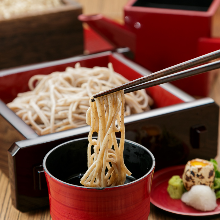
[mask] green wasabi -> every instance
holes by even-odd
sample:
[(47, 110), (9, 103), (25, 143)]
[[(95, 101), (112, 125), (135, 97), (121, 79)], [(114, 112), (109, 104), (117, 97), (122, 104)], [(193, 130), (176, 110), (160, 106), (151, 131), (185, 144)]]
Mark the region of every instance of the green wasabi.
[(168, 185), (169, 183), (167, 190), (167, 191), (169, 194), (171, 198), (176, 199), (180, 199), (182, 195), (185, 191), (185, 190), (182, 179), (177, 175), (175, 175), (169, 180)]

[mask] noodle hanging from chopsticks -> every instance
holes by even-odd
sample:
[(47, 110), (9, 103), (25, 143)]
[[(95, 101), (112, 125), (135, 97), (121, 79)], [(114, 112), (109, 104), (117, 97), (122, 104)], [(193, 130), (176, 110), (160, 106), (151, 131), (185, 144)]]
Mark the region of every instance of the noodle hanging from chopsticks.
[[(120, 91), (101, 97), (95, 99), (95, 103), (90, 101), (90, 107), (87, 112), (87, 123), (91, 126), (90, 131), (88, 138), (89, 142), (87, 154), (88, 166), (88, 170), (81, 179), (81, 184), (87, 187), (107, 187), (112, 186), (123, 185), (126, 179), (126, 174), (131, 176), (131, 172), (125, 167), (123, 156), (125, 135), (124, 118), (124, 105), (125, 99), (123, 91)], [(115, 132), (121, 132), (120, 142), (118, 145)], [(94, 132), (98, 133), (98, 139), (93, 139), (92, 136)]]
[[(39, 135), (43, 135), (61, 131), (86, 125), (86, 112), (89, 107), (89, 101), (91, 96), (101, 91), (107, 90), (114, 87), (122, 84), (128, 82), (128, 80), (114, 71), (111, 64), (109, 64), (109, 68), (101, 67), (88, 68), (80, 67), (79, 62), (74, 68), (68, 66), (64, 72), (55, 72), (48, 75), (36, 75), (31, 78), (30, 79), (28, 84), (31, 91), (18, 94), (18, 97), (8, 104), (8, 107), (12, 109), (22, 120), (33, 128)], [(152, 104), (152, 100), (143, 89), (134, 93), (125, 94), (126, 105), (125, 106), (125, 115), (129, 115), (135, 113), (139, 113), (148, 110), (150, 105)]]

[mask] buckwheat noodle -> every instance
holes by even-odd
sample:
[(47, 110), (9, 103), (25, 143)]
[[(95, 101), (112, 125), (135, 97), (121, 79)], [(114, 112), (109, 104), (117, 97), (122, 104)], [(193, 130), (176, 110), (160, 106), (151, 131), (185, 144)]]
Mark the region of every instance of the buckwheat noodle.
[[(103, 67), (98, 67), (90, 68), (80, 67), (79, 62), (74, 68), (68, 66), (64, 72), (55, 72), (48, 75), (36, 75), (30, 78), (29, 83), (28, 83), (30, 91), (18, 94), (18, 97), (8, 104), (8, 107), (12, 109), (22, 120), (33, 128), (39, 135), (43, 135), (61, 131), (86, 125), (86, 112), (89, 107), (89, 101), (91, 96), (101, 91), (107, 90), (114, 87), (122, 84), (128, 82), (128, 80), (113, 70), (111, 62), (107, 68)], [(152, 99), (148, 96), (144, 90), (133, 93), (125, 94), (125, 99), (126, 103), (125, 108), (125, 115), (129, 115), (135, 113), (139, 113), (148, 110), (150, 105), (152, 104)]]
[[(123, 156), (125, 135), (124, 118), (124, 105), (125, 99), (123, 91), (119, 91), (108, 95), (101, 97), (95, 99), (95, 103), (90, 101), (90, 107), (87, 112), (87, 122), (90, 126), (90, 131), (88, 137), (89, 142), (87, 154), (88, 166), (88, 170), (81, 179), (81, 184), (87, 187), (104, 187), (115, 186), (124, 184), (126, 178), (126, 174), (131, 176), (131, 173), (126, 167), (124, 163)], [(120, 132), (121, 136), (119, 145), (117, 142), (115, 132)], [(98, 132), (98, 138), (96, 139), (92, 138), (94, 132)]]

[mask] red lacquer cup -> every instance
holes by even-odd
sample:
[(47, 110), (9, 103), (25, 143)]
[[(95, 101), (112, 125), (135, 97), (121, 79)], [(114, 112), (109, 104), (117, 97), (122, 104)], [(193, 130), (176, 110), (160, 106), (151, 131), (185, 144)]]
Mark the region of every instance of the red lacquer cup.
[(43, 164), (48, 186), (51, 216), (53, 220), (63, 220), (67, 219), (82, 220), (108, 220), (112, 219), (129, 220), (147, 220), (150, 210), (150, 194), (154, 168), (155, 168), (155, 161), (154, 157), (150, 151), (144, 147), (136, 143), (127, 140), (125, 141), (124, 160), (127, 167), (132, 173), (132, 177), (127, 177), (126, 183), (124, 185), (105, 188), (95, 188), (85, 187), (80, 185), (80, 179), (87, 169), (87, 154), (88, 138), (83, 138), (64, 143), (60, 145), (48, 152), (44, 159)]

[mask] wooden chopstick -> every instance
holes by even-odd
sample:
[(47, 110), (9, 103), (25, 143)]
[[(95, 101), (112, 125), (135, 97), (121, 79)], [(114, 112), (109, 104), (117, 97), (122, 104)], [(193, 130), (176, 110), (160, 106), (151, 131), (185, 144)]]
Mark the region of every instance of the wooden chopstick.
[(159, 78), (152, 80), (148, 82), (144, 83), (131, 87), (124, 89), (124, 93), (134, 92), (135, 91), (147, 88), (161, 84), (177, 80), (188, 77), (192, 76), (209, 71), (220, 68), (220, 60), (214, 62), (206, 64), (200, 66), (185, 70), (172, 74)]
[[(156, 85), (163, 83), (168, 82), (198, 74), (204, 72), (215, 69), (220, 68), (220, 67), (216, 67), (212, 68), (208, 65), (210, 67), (203, 66), (205, 67), (200, 70), (202, 71), (198, 70), (190, 69), (189, 68), (191, 68), (200, 64), (211, 61), (215, 59), (220, 58), (220, 50), (215, 51), (198, 57), (181, 63), (167, 68), (156, 72), (144, 77), (139, 78), (130, 82), (126, 83), (122, 85), (106, 91), (98, 93), (93, 96), (95, 98), (109, 94), (123, 89), (125, 90), (125, 93), (138, 90), (142, 88), (146, 88), (150, 87), (148, 83), (147, 82), (151, 81)], [(165, 76), (173, 74), (173, 73), (177, 73), (179, 74), (172, 77), (171, 76), (165, 79), (164, 78)], [(156, 80), (154, 80), (160, 78), (158, 77), (162, 77), (163, 82)], [(190, 72), (185, 73), (186, 68), (187, 70), (188, 68)], [(194, 71), (191, 74), (190, 70)], [(183, 74), (183, 77), (180, 75)]]

